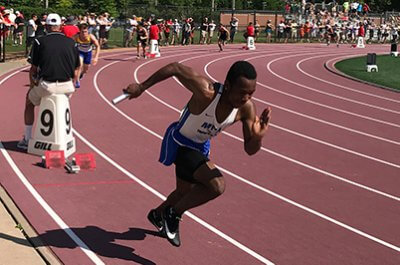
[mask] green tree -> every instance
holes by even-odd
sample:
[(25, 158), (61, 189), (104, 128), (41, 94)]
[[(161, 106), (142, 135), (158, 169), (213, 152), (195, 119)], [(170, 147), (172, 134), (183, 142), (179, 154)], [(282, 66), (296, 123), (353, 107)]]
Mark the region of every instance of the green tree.
[(75, 3), (74, 0), (59, 0), (56, 5), (57, 8), (64, 9), (68, 9), (73, 7)]
[(90, 12), (100, 13), (107, 12), (111, 14), (111, 16), (116, 16), (118, 15), (116, 1), (112, 0), (81, 0), (79, 4), (80, 4), (80, 7)]
[(367, 2), (371, 9), (371, 12), (382, 12), (386, 11), (390, 8), (391, 2), (391, 0), (370, 0)]

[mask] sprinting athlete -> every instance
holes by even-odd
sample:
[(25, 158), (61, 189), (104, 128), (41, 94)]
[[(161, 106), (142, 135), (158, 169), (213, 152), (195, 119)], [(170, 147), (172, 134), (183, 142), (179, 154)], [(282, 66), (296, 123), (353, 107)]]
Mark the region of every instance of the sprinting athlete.
[[(80, 79), (82, 79), (83, 75), (86, 74), (91, 64), (96, 65), (97, 63), (100, 52), (100, 47), (99, 43), (94, 35), (89, 33), (88, 29), (89, 25), (85, 23), (78, 25), (80, 32), (73, 37), (76, 43), (80, 56), (81, 65), (76, 76), (77, 80), (74, 80), (75, 88), (80, 88)], [(93, 45), (96, 47), (94, 56), (92, 56), (93, 50)]]
[(210, 145), (210, 139), (235, 122), (241, 121), (243, 129), (244, 147), (247, 154), (252, 155), (259, 151), (264, 136), (267, 130), (271, 112), (270, 108), (265, 109), (259, 118), (256, 114), (255, 104), (250, 100), (256, 89), (256, 80), (257, 74), (254, 66), (245, 61), (238, 61), (233, 64), (229, 70), (224, 84), (214, 83), (209, 79), (197, 73), (192, 69), (179, 63), (168, 64), (157, 71), (141, 84), (132, 83), (123, 91), (130, 94), (130, 99), (139, 97), (143, 92), (152, 86), (170, 77), (176, 77), (192, 94), (178, 121), (171, 124), (166, 131), (163, 139), (159, 161), (168, 166), (174, 163), (176, 171), (176, 188), (161, 205), (149, 212), (148, 219), (155, 227), (165, 235), (170, 243), (175, 246), (180, 246), (179, 222), (183, 213), (188, 210), (206, 203), (220, 196), (225, 191), (225, 181), (223, 175), (209, 159)]

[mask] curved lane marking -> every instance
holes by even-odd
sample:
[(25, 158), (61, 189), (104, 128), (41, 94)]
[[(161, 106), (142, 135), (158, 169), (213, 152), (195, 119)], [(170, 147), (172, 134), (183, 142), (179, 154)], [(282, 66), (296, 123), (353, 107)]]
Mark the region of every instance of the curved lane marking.
[[(339, 226), (382, 245), (392, 249), (400, 253), (400, 247), (396, 246), (364, 232), (330, 217), (312, 209), (296, 202), (276, 193), (258, 185), (247, 180), (223, 168), (218, 166), (219, 169), (225, 173), (255, 188), (271, 195), (272, 196), (284, 201), (301, 209)], [(112, 108), (119, 113), (124, 117), (130, 121), (159, 139), (162, 140), (163, 137), (150, 129), (141, 124), (110, 103), (108, 99), (103, 95), (98, 86), (96, 78), (99, 73), (107, 67), (113, 64), (113, 63), (105, 66), (96, 73), (96, 77), (93, 81), (97, 91), (101, 98)], [(111, 159), (106, 156), (103, 152), (96, 148), (85, 139), (78, 134), (77, 134), (79, 138), (87, 144), (104, 158), (108, 158), (107, 161), (112, 161)], [(150, 191), (155, 190), (149, 186), (145, 183), (136, 177), (132, 180), (138, 180), (138, 183)], [(163, 199), (166, 198), (156, 191), (155, 195)], [(241, 248), (246, 247), (237, 242), (237, 243), (241, 245), (234, 245)], [(226, 235), (221, 232), (221, 235), (227, 236), (226, 240), (231, 239), (230, 237)], [(133, 174), (127, 172), (123, 174), (129, 173), (128, 176), (132, 178)], [(135, 71), (135, 79), (139, 84), (139, 81), (136, 77), (136, 69)], [(192, 213), (187, 215), (192, 218)], [(248, 253), (254, 257), (253, 254)], [(118, 164), (114, 161), (115, 165)], [(167, 57), (161, 57), (164, 58), (169, 58)], [(158, 196), (161, 195), (162, 197)]]

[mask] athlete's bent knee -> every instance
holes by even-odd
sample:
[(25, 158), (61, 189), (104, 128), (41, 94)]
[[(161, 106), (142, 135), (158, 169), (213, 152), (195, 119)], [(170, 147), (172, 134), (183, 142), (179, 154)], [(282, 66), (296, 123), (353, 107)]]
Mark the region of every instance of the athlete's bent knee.
[(218, 177), (214, 178), (210, 181), (210, 188), (213, 194), (217, 197), (223, 194), (225, 190), (226, 185), (223, 176)]

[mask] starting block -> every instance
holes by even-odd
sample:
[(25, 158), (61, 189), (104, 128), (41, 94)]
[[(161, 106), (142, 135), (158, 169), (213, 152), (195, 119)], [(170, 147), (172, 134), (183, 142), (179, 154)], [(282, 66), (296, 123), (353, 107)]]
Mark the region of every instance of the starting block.
[(42, 98), (38, 114), (38, 118), (35, 126), (33, 138), (29, 140), (28, 149), (28, 153), (40, 156), (44, 155), (46, 151), (60, 150), (67, 157), (73, 154), (76, 148), (75, 143), (75, 139), (72, 134), (72, 127), (71, 114), (68, 97), (63, 94), (54, 94)]
[(79, 172), (80, 171), (80, 167), (74, 163), (76, 162), (74, 161), (66, 160), (65, 167), (68, 172), (68, 173), (72, 173), (75, 174)]
[(160, 57), (161, 55), (159, 49), (158, 40), (153, 40), (155, 39), (151, 40), (150, 41), (150, 51), (151, 52), (147, 53), (147, 57), (151, 58)]
[(53, 168), (63, 168), (65, 165), (65, 160), (64, 151), (58, 150), (54, 151), (45, 151), (45, 155), (43, 156), (42, 157), (42, 165), (46, 168), (48, 169)]
[(356, 48), (365, 48), (365, 44), (364, 39), (363, 37), (359, 36), (357, 40), (357, 43)]
[(45, 151), (45, 155), (41, 157), (43, 158), (42, 159), (41, 163), (37, 163), (41, 166), (48, 169), (55, 168), (65, 168), (68, 172), (69, 173), (77, 173), (80, 171), (80, 167), (76, 165), (74, 161), (71, 161), (65, 158), (64, 153), (65, 152), (61, 150), (58, 150), (54, 151)]
[(87, 169), (91, 170), (96, 168), (96, 164), (95, 157), (93, 153), (84, 153), (80, 154), (74, 154), (75, 164), (81, 168), (79, 169)]
[(247, 36), (247, 41), (246, 46), (243, 47), (243, 49), (248, 50), (254, 50), (256, 49), (255, 44), (254, 37), (249, 36), (248, 38)]

